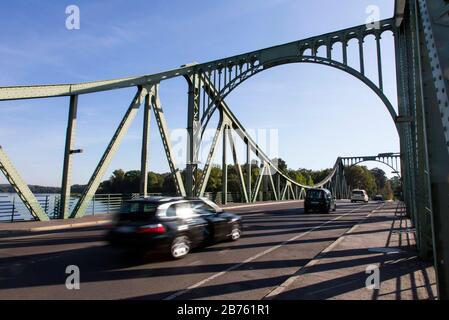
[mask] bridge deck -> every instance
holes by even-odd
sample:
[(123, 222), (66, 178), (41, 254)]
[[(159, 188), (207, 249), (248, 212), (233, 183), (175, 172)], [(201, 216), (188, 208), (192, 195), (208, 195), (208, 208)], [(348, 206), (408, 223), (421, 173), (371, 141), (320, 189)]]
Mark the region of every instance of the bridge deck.
[[(234, 208), (228, 210), (242, 214), (244, 221), (244, 237), (235, 243), (222, 243), (196, 250), (180, 261), (169, 261), (151, 255), (144, 259), (130, 259), (105, 244), (103, 236), (105, 231), (104, 226), (19, 234), (0, 235), (0, 299), (262, 299), (275, 290), (318, 256), (325, 249), (361, 221), (365, 221), (352, 235), (360, 235), (359, 242), (354, 243), (359, 251), (367, 249), (362, 245), (385, 246), (385, 237), (390, 234), (392, 219), (379, 213), (366, 220), (367, 215), (384, 206), (376, 202), (364, 205), (339, 202), (337, 212), (330, 214), (304, 214), (302, 202), (291, 202), (268, 204), (262, 206)], [(326, 264), (334, 273), (333, 282), (324, 277), (319, 280), (325, 287), (334, 282), (341, 285), (336, 291), (338, 297), (352, 296), (350, 292), (364, 290), (364, 280), (345, 286), (346, 280), (351, 278), (350, 273), (358, 274), (364, 265), (378, 262), (379, 253), (372, 258), (361, 259), (365, 254), (369, 256), (370, 252), (358, 252), (349, 247), (345, 264), (337, 260)], [(414, 284), (409, 281), (417, 271), (414, 264), (407, 264), (398, 269), (402, 283), (398, 290), (387, 282), (393, 293), (378, 298), (415, 298), (415, 295), (404, 295), (397, 292)], [(65, 286), (65, 270), (68, 265), (76, 265), (80, 268), (81, 290), (67, 290)], [(416, 252), (411, 242), (409, 257), (416, 260)], [(347, 246), (353, 239), (346, 237), (339, 245)], [(298, 293), (294, 298), (308, 298)], [(333, 298), (329, 292), (325, 292), (327, 298)], [(315, 288), (320, 285), (314, 277)], [(342, 273), (347, 273), (343, 279), (339, 278)], [(393, 242), (389, 246), (399, 245)]]

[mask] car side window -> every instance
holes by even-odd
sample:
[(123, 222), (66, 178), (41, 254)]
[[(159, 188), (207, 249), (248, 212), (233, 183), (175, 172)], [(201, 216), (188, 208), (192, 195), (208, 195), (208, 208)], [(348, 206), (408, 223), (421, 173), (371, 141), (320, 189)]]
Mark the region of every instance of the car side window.
[(197, 201), (193, 203), (193, 209), (196, 213), (205, 215), (208, 214), (215, 214), (216, 212), (216, 210), (210, 206), (205, 203), (201, 201)]
[(166, 211), (166, 216), (169, 217), (176, 217), (176, 204), (172, 204), (174, 205), (169, 206)]

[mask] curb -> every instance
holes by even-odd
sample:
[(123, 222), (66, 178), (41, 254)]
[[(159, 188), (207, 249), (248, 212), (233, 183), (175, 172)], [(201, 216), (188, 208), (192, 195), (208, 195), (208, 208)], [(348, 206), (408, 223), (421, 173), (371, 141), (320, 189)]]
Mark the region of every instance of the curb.
[(75, 223), (63, 225), (47, 226), (41, 227), (37, 227), (26, 229), (6, 230), (0, 231), (0, 236), (11, 235), (15, 235), (46, 231), (51, 231), (69, 229), (98, 226), (101, 225), (106, 225), (112, 221), (110, 220), (97, 220), (99, 221), (85, 222)]

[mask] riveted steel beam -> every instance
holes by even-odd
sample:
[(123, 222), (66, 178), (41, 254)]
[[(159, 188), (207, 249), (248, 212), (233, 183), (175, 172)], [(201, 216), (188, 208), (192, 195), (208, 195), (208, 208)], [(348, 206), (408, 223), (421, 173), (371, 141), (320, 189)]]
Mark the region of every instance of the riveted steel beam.
[(134, 119), (143, 100), (149, 91), (145, 88), (139, 87), (139, 88), (112, 138), (99, 162), (84, 191), (71, 214), (71, 218), (76, 218), (84, 216), (85, 212), (97, 190), (106, 171), (110, 163), (118, 149), (129, 127)]
[(431, 191), (431, 207), (428, 211), (432, 222), (435, 267), (437, 276), (437, 286), (440, 301), (449, 299), (449, 194), (449, 95), (449, 4), (445, 1), (434, 1), (418, 0), (419, 10), (419, 28), (422, 71), (424, 118), (426, 125), (426, 134), (428, 158), (429, 179)]
[(169, 136), (169, 132), (168, 127), (158, 93), (159, 85), (153, 85), (149, 91), (151, 104), (155, 117), (156, 123), (158, 127), (162, 142), (167, 159), (174, 181), (178, 196), (179, 195), (185, 197), (186, 193), (181, 174), (178, 167), (176, 159), (174, 155), (173, 150)]
[(144, 114), (143, 119), (142, 146), (141, 149), (141, 166), (140, 189), (140, 195), (146, 198), (148, 189), (148, 150), (150, 139), (150, 134), (151, 112), (151, 108), (150, 93), (145, 96)]
[(202, 174), (200, 178), (199, 185), (198, 190), (199, 188), (199, 192), (198, 197), (203, 197), (206, 190), (207, 185), (212, 167), (212, 162), (215, 156), (217, 147), (219, 140), (219, 139), (222, 135), (224, 131), (224, 124), (221, 117), (214, 136), (208, 155)]
[(1, 146), (0, 147), (0, 170), (14, 189), (17, 194), (22, 201), (25, 206), (33, 217), (37, 220), (44, 221), (50, 220), (31, 191), (14, 166)]
[[(148, 75), (90, 82), (75, 84), (45, 85), (4, 87), (0, 87), (0, 101), (9, 100), (43, 98), (54, 97), (78, 95), (130, 87), (155, 85), (162, 81), (176, 77), (194, 75), (193, 65), (191, 64), (176, 69)], [(380, 30), (371, 28), (364, 24), (359, 26), (344, 29), (288, 43), (212, 61), (196, 65), (205, 72), (227, 69), (228, 67), (246, 63), (254, 65), (257, 64), (262, 64), (275, 58), (278, 59), (285, 57), (297, 56), (303, 49), (311, 47), (313, 43), (324, 42), (328, 41), (332, 43), (341, 42), (343, 37), (347, 41), (353, 38), (362, 37), (379, 32), (394, 31), (394, 19), (386, 19), (379, 22)], [(228, 82), (231, 79), (224, 72)]]
[(234, 164), (238, 174), (240, 182), (241, 190), (241, 192), (246, 203), (250, 202), (247, 192), (245, 181), (243, 174), (242, 169), (239, 163), (236, 147), (234, 139), (232, 135), (231, 127), (229, 125), (229, 129), (225, 131), (227, 131), (229, 142), (231, 147)]
[(197, 194), (197, 185), (196, 180), (198, 164), (198, 156), (200, 141), (199, 135), (201, 128), (201, 124), (199, 120), (201, 94), (200, 96), (201, 82), (200, 77), (196, 72), (193, 75), (185, 76), (189, 86), (188, 95), (188, 105), (187, 128), (187, 148), (186, 171), (186, 196), (191, 197)]
[(254, 186), (252, 202), (256, 202), (258, 197), (260, 188), (265, 171), (267, 169), (267, 165), (268, 164), (264, 163), (255, 182), (255, 186)]
[(72, 161), (75, 137), (76, 127), (77, 110), (78, 100), (78, 96), (75, 95), (70, 97), (70, 103), (68, 117), (68, 121), (66, 135), (64, 158), (62, 181), (61, 195), (59, 213), (59, 218), (64, 219), (68, 218), (70, 214), (69, 209), (70, 200), (71, 194), (71, 185)]

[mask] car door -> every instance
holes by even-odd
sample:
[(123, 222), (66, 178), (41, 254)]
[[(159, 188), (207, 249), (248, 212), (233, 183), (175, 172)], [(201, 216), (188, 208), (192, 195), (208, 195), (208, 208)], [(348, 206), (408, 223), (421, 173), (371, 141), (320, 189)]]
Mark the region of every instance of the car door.
[(207, 234), (207, 222), (199, 215), (195, 213), (190, 202), (181, 202), (173, 205), (175, 210), (178, 223), (178, 233), (185, 233), (194, 246), (198, 245), (204, 241)]
[(201, 217), (207, 221), (208, 225), (208, 231), (210, 240), (215, 241), (225, 239), (230, 232), (228, 221), (226, 218), (220, 216), (220, 214), (212, 207), (202, 201), (194, 201), (194, 212), (198, 213)]

